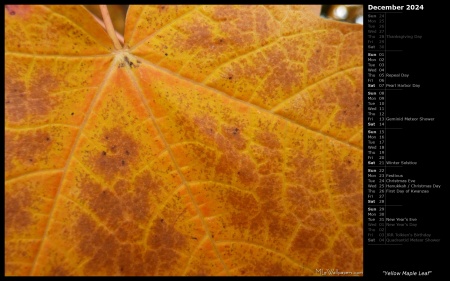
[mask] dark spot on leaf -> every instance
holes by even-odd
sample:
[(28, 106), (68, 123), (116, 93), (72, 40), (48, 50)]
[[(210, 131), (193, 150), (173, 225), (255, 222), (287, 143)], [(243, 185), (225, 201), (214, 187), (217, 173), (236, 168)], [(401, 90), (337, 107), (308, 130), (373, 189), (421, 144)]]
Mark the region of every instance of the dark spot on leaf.
[[(107, 131), (100, 140), (102, 141), (105, 148), (92, 154), (91, 164), (94, 172), (103, 177), (108, 181), (112, 180), (118, 174), (125, 176), (130, 172), (130, 168), (138, 161), (138, 144), (132, 136), (123, 132), (121, 128), (116, 128)], [(106, 153), (102, 153), (103, 149)], [(108, 137), (113, 136), (115, 137)]]
[(102, 155), (106, 156), (106, 152), (104, 151), (102, 151)]
[(74, 112), (72, 112), (71, 115), (74, 115)]
[(29, 161), (32, 162), (33, 162), (33, 159), (30, 158)]
[(160, 222), (163, 223), (164, 221), (164, 219), (160, 219)]
[(10, 15), (15, 15), (15, 11), (12, 9), (11, 5), (6, 5), (5, 7)]
[(166, 54), (165, 52), (165, 56), (168, 56), (167, 52)]

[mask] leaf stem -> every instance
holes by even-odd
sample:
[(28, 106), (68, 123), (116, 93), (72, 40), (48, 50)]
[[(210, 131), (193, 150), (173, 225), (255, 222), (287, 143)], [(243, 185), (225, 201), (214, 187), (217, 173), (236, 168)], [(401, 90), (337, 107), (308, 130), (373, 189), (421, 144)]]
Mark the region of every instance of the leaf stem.
[[(102, 19), (101, 19), (91, 12), (89, 11), (94, 19), (106, 30), (106, 27)], [(115, 31), (117, 37), (119, 41), (123, 46), (124, 44), (124, 37), (117, 31)]]
[(119, 50), (123, 49), (122, 48), (122, 46), (119, 41), (116, 35), (116, 33), (109, 14), (107, 7), (107, 5), (100, 5), (99, 4), (106, 30), (108, 34), (112, 40), (116, 49)]

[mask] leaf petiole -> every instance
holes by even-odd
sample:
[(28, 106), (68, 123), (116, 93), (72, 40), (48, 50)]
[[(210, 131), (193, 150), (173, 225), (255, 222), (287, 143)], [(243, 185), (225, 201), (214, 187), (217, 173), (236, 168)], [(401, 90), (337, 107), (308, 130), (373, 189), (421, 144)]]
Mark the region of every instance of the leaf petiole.
[(117, 51), (122, 49), (122, 46), (119, 41), (116, 35), (116, 33), (109, 14), (107, 7), (107, 5), (100, 5), (99, 4), (106, 30), (108, 34), (112, 40)]

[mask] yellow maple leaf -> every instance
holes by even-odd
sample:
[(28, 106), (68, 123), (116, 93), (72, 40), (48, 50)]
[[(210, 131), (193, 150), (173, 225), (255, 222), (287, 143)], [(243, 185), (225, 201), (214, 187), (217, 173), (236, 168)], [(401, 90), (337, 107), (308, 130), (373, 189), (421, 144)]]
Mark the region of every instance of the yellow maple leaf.
[(317, 268), (337, 268), (341, 271), (362, 272), (362, 26), (329, 21), (316, 16), (304, 6), (129, 6), (125, 28), (125, 46), (116, 50), (107, 34), (82, 6), (11, 6), (5, 6), (5, 266), (7, 275), (319, 275)]

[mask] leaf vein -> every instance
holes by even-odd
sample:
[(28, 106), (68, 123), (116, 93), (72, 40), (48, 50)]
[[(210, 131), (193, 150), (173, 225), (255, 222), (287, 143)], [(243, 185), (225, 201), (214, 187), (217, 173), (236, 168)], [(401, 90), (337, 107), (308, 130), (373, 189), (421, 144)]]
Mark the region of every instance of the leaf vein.
[(260, 248), (262, 248), (268, 251), (276, 254), (283, 257), (290, 262), (296, 265), (313, 273), (315, 273), (316, 272), (312, 269), (300, 263), (288, 255), (279, 251), (275, 249), (273, 249), (264, 245), (252, 242), (246, 241), (227, 239), (229, 240), (218, 240), (216, 241), (218, 244), (223, 243), (223, 244), (228, 243), (244, 244)]
[[(112, 50), (112, 46), (110, 47), (103, 45), (103, 43), (98, 41), (97, 38), (93, 37), (90, 33), (75, 22), (74, 22), (69, 18), (67, 16), (55, 11), (49, 7), (47, 6), (42, 6), (46, 9), (59, 16), (64, 18), (69, 22), (75, 27), (76, 27), (80, 30), (90, 38), (101, 46), (107, 51), (108, 51)], [(98, 24), (94, 19), (95, 24)]]
[(54, 214), (59, 196), (61, 192), (62, 186), (68, 170), (69, 165), (73, 157), (76, 148), (81, 138), (82, 132), (88, 120), (96, 102), (100, 98), (101, 91), (104, 87), (115, 66), (115, 64), (111, 64), (105, 75), (105, 77), (102, 83), (99, 87), (95, 95), (92, 100), (81, 125), (79, 129), (73, 145), (70, 152), (65, 165), (63, 175), (57, 188), (57, 191), (55, 195), (54, 202), (49, 214), (49, 218), (46, 224), (44, 233), (34, 261), (31, 270), (30, 275), (34, 275), (36, 269), (38, 258), (42, 251), (45, 239), (48, 235), (49, 228)]
[(223, 260), (215, 244), (208, 227), (196, 201), (195, 200), (191, 190), (188, 183), (183, 174), (178, 164), (175, 160), (172, 150), (161, 130), (154, 117), (153, 111), (151, 109), (148, 105), (148, 103), (144, 95), (143, 96), (143, 91), (138, 83), (134, 74), (131, 70), (127, 68), (127, 72), (129, 73), (130, 77), (138, 90), (139, 95), (146, 109), (151, 116), (153, 124), (161, 138), (169, 154), (170, 158), (176, 169), (182, 181), (186, 187), (186, 189), (200, 219), (207, 235), (213, 246), (215, 252), (222, 264), (227, 273), (229, 273), (227, 266)]
[(331, 139), (342, 144), (353, 147), (359, 150), (362, 150), (362, 148), (345, 140), (336, 137), (317, 130), (306, 125), (278, 114), (270, 110), (248, 102), (229, 95), (224, 92), (210, 86), (203, 84), (202, 83), (185, 77), (168, 69), (164, 68), (149, 61), (141, 57), (137, 56), (141, 61), (141, 62), (157, 69), (161, 71), (193, 84), (210, 90), (215, 93), (220, 95), (225, 96), (233, 100), (246, 105), (259, 111), (262, 111), (271, 115), (275, 116), (288, 122), (296, 125), (314, 133)]
[(169, 22), (165, 23), (165, 25), (161, 26), (158, 30), (146, 37), (139, 41), (135, 43), (133, 47), (130, 48), (130, 52), (134, 50), (139, 46), (143, 44), (149, 39), (153, 37), (158, 33), (163, 30), (167, 28), (177, 21), (178, 21), (181, 19), (182, 19), (188, 15), (199, 9), (199, 6), (196, 7), (196, 8), (189, 11), (184, 14), (183, 14)]

